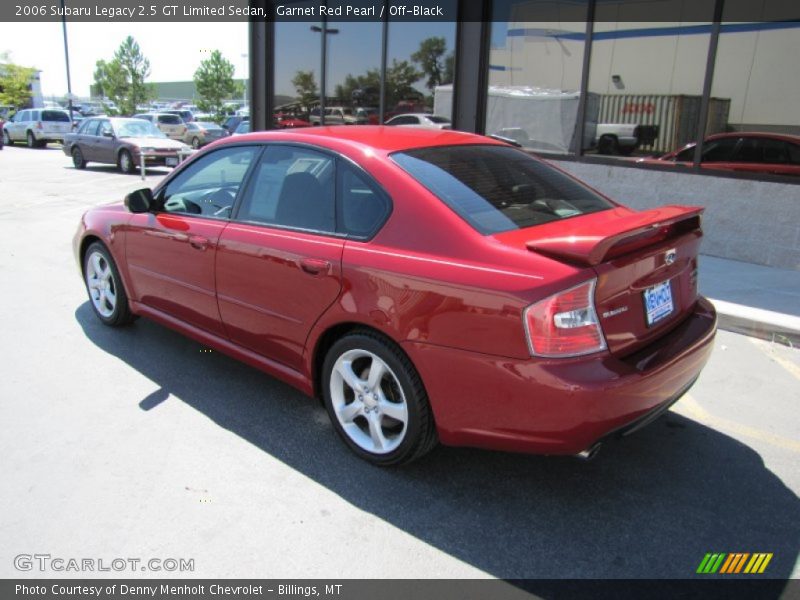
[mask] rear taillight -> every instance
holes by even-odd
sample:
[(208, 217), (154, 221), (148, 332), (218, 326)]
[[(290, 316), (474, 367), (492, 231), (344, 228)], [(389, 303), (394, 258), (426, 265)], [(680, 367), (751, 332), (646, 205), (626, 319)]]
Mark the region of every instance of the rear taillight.
[(543, 357), (569, 357), (583, 355), (605, 350), (606, 344), (594, 305), (594, 294), (596, 278), (589, 281), (549, 297), (530, 306), (524, 312), (524, 322), (531, 355)]

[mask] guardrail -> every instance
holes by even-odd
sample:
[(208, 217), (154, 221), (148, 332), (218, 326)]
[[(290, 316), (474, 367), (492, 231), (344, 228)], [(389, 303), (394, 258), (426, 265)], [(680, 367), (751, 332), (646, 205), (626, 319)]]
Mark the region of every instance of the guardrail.
[[(159, 156), (152, 153), (147, 153), (140, 150), (139, 156), (140, 160), (140, 166), (141, 180), (146, 180), (146, 157), (151, 156)], [(197, 150), (191, 149), (182, 150), (183, 149), (177, 152), (178, 161), (176, 165), (181, 163), (188, 157), (197, 152)]]

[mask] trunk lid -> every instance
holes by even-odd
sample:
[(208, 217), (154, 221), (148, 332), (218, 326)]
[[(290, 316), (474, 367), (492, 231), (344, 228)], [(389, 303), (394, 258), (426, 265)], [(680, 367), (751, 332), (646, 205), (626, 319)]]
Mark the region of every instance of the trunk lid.
[(666, 206), (640, 212), (621, 207), (517, 232), (529, 234), (525, 245), (529, 250), (572, 265), (592, 268), (596, 274), (595, 306), (610, 352), (616, 356), (634, 352), (672, 329), (693, 309), (697, 296), (697, 257), (702, 236), (701, 221), (702, 207)]

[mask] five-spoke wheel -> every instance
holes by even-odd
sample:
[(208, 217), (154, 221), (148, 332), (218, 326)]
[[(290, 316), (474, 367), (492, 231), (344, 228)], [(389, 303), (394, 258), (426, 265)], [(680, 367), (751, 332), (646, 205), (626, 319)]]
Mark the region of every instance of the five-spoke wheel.
[(435, 427), (425, 391), (419, 376), (407, 356), (392, 342), (371, 331), (359, 331), (341, 338), (328, 351), (323, 370), (323, 394), (327, 410), (337, 431), (350, 448), (360, 456), (376, 464), (387, 465), (409, 462), (428, 452), (436, 443)]
[(105, 324), (113, 326), (127, 324), (134, 319), (129, 309), (127, 297), (121, 282), (118, 271), (107, 249), (98, 241), (89, 246), (84, 257), (84, 276), (87, 289), (92, 306), (96, 314)]

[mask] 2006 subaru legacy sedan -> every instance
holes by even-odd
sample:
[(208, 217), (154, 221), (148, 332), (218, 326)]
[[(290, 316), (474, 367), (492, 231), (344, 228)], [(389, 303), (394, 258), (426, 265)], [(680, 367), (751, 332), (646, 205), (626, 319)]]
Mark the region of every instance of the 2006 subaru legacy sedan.
[(73, 244), (95, 314), (106, 325), (119, 326), (143, 315), (284, 380), (308, 395), (321, 397), (338, 434), (357, 455), (381, 466), (414, 460), (441, 443), (545, 454), (591, 454), (608, 435), (630, 432), (655, 418), (690, 388), (710, 355), (716, 327), (715, 309), (696, 291), (701, 209), (671, 205), (638, 213), (613, 202), (546, 163), (500, 141), (461, 132), (364, 126), (253, 133), (215, 142), (183, 164), (155, 188), (135, 191), (122, 202), (90, 209), (83, 217)]

